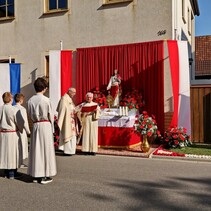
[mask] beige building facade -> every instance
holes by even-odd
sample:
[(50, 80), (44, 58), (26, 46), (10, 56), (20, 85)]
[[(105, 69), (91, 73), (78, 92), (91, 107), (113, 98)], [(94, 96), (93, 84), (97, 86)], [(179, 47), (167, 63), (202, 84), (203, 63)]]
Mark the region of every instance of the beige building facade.
[[(198, 0), (58, 0), (54, 1), (48, 0), (5, 0), (0, 6), (0, 63), (11, 61), (23, 64), (21, 70), (21, 90), (28, 99), (34, 92), (32, 84), (37, 77), (48, 76), (49, 67), (48, 58), (49, 50), (68, 49), (75, 50), (76, 48), (101, 46), (121, 44), (137, 43), (149, 41), (164, 40), (187, 40), (189, 44), (190, 58), (194, 57), (194, 35), (195, 27), (194, 16), (199, 15)], [(170, 86), (168, 63), (165, 61), (165, 86)], [(169, 97), (170, 93), (165, 93), (165, 98)]]

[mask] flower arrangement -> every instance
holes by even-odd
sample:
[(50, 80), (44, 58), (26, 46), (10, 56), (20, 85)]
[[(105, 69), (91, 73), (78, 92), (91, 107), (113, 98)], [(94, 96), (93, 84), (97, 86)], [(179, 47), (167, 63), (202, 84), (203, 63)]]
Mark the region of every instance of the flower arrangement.
[(152, 135), (161, 136), (159, 129), (158, 131), (157, 123), (155, 119), (155, 116), (153, 115), (150, 117), (147, 112), (148, 111), (143, 111), (142, 114), (136, 116), (135, 125), (134, 123), (135, 130), (136, 132), (141, 134), (143, 135), (147, 135), (149, 137), (154, 136)]
[(141, 109), (144, 105), (143, 96), (142, 98), (142, 93), (137, 90), (135, 90), (127, 92), (120, 102), (120, 106), (127, 106), (129, 110), (134, 109)]
[(100, 92), (98, 87), (97, 86), (93, 92), (93, 101), (97, 103), (98, 103), (98, 104), (102, 110), (102, 108), (106, 108), (108, 107), (106, 99), (106, 96), (101, 92)]
[(182, 127), (175, 126), (167, 129), (164, 134), (164, 146), (165, 144), (167, 148), (182, 148), (186, 146), (189, 146), (193, 143), (190, 141), (190, 137), (191, 136), (187, 135), (187, 131), (186, 128)]
[(56, 116), (54, 116), (54, 131), (53, 135), (54, 141), (54, 145), (55, 149), (58, 149), (59, 143), (59, 135), (60, 131), (57, 122), (58, 124), (58, 120)]

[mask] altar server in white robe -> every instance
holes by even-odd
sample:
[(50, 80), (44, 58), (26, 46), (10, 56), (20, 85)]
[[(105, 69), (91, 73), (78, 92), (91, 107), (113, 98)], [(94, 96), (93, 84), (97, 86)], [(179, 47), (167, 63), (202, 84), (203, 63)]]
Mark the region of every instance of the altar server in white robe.
[(57, 107), (58, 117), (58, 125), (60, 130), (59, 141), (59, 150), (62, 150), (64, 153), (64, 155), (68, 155), (70, 156), (75, 154), (76, 152), (76, 141), (77, 129), (75, 111), (75, 105), (72, 99), (75, 95), (76, 93), (76, 89), (72, 87), (68, 89), (67, 93), (64, 94), (60, 100)]
[(79, 113), (78, 113), (80, 121), (81, 121), (82, 129), (82, 152), (84, 152), (86, 154), (95, 155), (98, 150), (98, 120), (100, 116), (100, 108), (97, 103), (93, 102), (93, 93), (89, 92), (86, 95), (86, 103), (83, 104), (81, 108)]
[(53, 140), (53, 134), (54, 126), (53, 128), (54, 117), (51, 106), (50, 99), (43, 95), (46, 91), (48, 85), (46, 80), (42, 78), (37, 78), (34, 83), (34, 89), (35, 87), (36, 94), (29, 99), (28, 104), (28, 113), (33, 123), (30, 146), (29, 154), (28, 173), (30, 175), (34, 178), (33, 182), (37, 182), (42, 184), (46, 184), (52, 182), (53, 180), (50, 176), (55, 176), (57, 172), (56, 167), (56, 162), (54, 145)]
[(20, 120), (18, 121), (22, 123), (19, 127), (23, 128), (22, 129), (22, 134), (19, 130), (18, 134), (20, 139), (20, 151), (22, 162), (21, 168), (22, 167), (27, 167), (23, 164), (23, 160), (27, 158), (28, 158), (28, 136), (30, 135), (30, 131), (29, 126), (27, 114), (26, 110), (22, 105), (24, 101), (24, 95), (21, 93), (17, 93), (16, 95), (15, 93), (14, 99), (16, 103), (17, 104), (13, 106), (17, 109), (16, 118)]
[(16, 118), (16, 110), (12, 105), (12, 94), (9, 92), (5, 92), (2, 96), (2, 97), (4, 104), (3, 106), (0, 106), (0, 169), (4, 169), (6, 174), (5, 176), (9, 179), (13, 179), (21, 176), (21, 174), (16, 172), (19, 167), (20, 167), (19, 144), (19, 139), (17, 131), (18, 131), (18, 122)]

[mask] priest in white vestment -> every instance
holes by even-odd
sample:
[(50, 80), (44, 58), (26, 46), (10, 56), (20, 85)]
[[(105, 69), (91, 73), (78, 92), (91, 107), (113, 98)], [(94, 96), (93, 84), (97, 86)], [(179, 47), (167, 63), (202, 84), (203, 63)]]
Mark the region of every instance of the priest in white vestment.
[(76, 152), (76, 142), (77, 128), (76, 123), (75, 108), (75, 104), (74, 104), (72, 99), (75, 95), (76, 93), (76, 89), (72, 87), (68, 89), (67, 93), (64, 94), (60, 100), (57, 107), (58, 117), (58, 125), (60, 130), (59, 141), (59, 150), (62, 150), (64, 153), (64, 155), (74, 155)]
[(16, 110), (12, 105), (12, 94), (9, 92), (5, 92), (2, 96), (2, 97), (4, 104), (3, 106), (0, 106), (0, 169), (4, 169), (5, 171), (5, 176), (9, 179), (13, 179), (21, 176), (18, 172), (17, 174), (17, 169), (19, 168), (21, 163), (19, 153), (19, 141), (18, 132), (19, 128), (18, 126), (20, 125), (16, 118)]
[(79, 118), (81, 122), (82, 128), (82, 152), (84, 152), (86, 154), (95, 155), (95, 154), (98, 150), (98, 120), (100, 116), (100, 108), (97, 103), (93, 102), (93, 93), (89, 92), (86, 95), (86, 103), (83, 104), (78, 114)]
[(56, 162), (54, 145), (53, 136), (54, 127), (53, 125), (54, 121), (54, 117), (51, 106), (50, 99), (43, 95), (46, 91), (48, 85), (46, 80), (42, 78), (37, 78), (34, 83), (34, 87), (36, 92), (36, 94), (29, 99), (28, 104), (28, 113), (33, 123), (30, 146), (29, 155), (28, 170), (28, 174), (35, 178), (34, 179), (33, 182), (37, 182), (42, 184), (46, 184), (52, 182), (53, 180), (50, 176), (55, 176), (57, 172), (56, 167)]
[(30, 135), (30, 131), (29, 126), (27, 114), (26, 110), (22, 105), (24, 101), (24, 95), (21, 93), (17, 93), (16, 95), (15, 93), (14, 99), (16, 103), (17, 104), (13, 106), (17, 109), (16, 117), (21, 123), (22, 124), (18, 126), (21, 127), (21, 133), (19, 130), (18, 134), (20, 139), (20, 151), (22, 162), (22, 163), (21, 167), (25, 167), (24, 163), (23, 162), (24, 159), (28, 158), (28, 137), (26, 136)]

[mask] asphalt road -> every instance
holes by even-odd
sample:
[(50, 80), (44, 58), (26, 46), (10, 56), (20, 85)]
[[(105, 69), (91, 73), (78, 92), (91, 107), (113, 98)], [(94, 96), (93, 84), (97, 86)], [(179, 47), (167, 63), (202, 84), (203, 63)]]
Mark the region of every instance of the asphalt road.
[(76, 155), (71, 157), (65, 157), (57, 155), (57, 160), (58, 174), (54, 178), (54, 182), (46, 185), (32, 183), (32, 178), (26, 175), (26, 169), (19, 170), (25, 175), (20, 179), (11, 180), (3, 178), (2, 170), (0, 173), (0, 211), (8, 210), (35, 211), (52, 210), (95, 211), (115, 211), (119, 210), (124, 211), (157, 210), (169, 210), (173, 211), (184, 210), (211, 210), (211, 162), (184, 161), (174, 160), (157, 159), (110, 156), (99, 155), (95, 156)]

